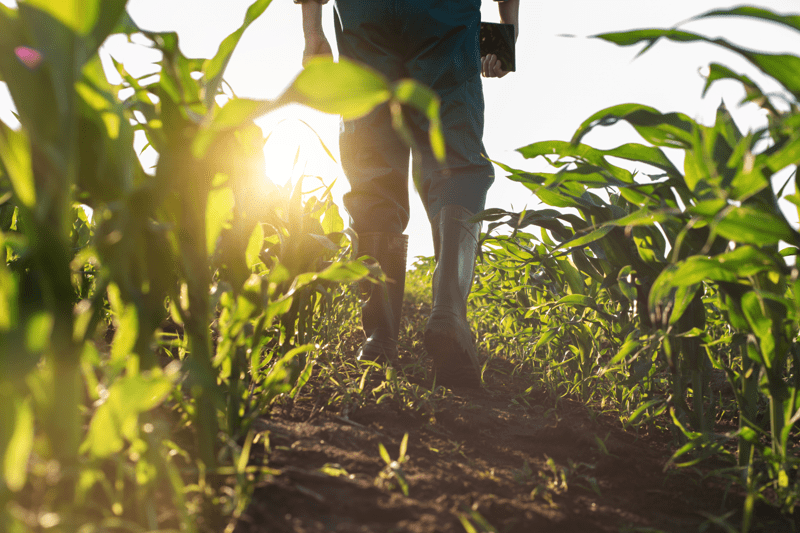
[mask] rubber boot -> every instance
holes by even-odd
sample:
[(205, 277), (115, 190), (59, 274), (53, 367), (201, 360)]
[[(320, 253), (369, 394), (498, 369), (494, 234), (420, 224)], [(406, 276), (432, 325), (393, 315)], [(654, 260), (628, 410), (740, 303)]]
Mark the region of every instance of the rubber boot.
[(467, 319), (467, 299), (472, 285), (479, 238), (480, 224), (466, 222), (474, 214), (462, 206), (450, 205), (442, 208), (432, 222), (435, 254), (437, 262), (433, 277), (433, 308), (425, 330), (424, 340), (427, 353), (432, 357), (438, 384), (452, 388), (458, 387), (471, 388), (480, 386), (480, 371), (475, 344)]
[(389, 233), (361, 233), (359, 237), (360, 254), (373, 256), (378, 262), (386, 277), (386, 286), (367, 282), (361, 283), (362, 299), (362, 325), (367, 338), (358, 352), (357, 360), (384, 361), (395, 362), (398, 356), (398, 341), (406, 272), (406, 260), (408, 240), (408, 235)]

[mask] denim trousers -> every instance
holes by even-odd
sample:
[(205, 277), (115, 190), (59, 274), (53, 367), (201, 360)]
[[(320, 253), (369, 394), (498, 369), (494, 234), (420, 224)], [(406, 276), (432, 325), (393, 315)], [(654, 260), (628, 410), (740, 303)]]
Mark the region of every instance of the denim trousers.
[[(441, 100), (440, 115), (446, 146), (446, 158), (443, 163), (436, 160), (430, 148), (427, 117), (415, 109), (404, 108), (404, 122), (409, 128), (419, 152), (417, 189), (430, 221), (445, 205), (460, 205), (475, 213), (484, 208), (488, 190), (494, 179), (493, 167), (486, 158), (483, 143), (484, 108), (479, 50), (480, 0), (336, 0), (334, 24), (340, 55), (371, 67), (393, 81), (409, 77), (433, 89)], [(364, 117), (344, 122), (340, 138), (341, 163), (351, 188), (344, 201), (356, 232), (403, 233), (409, 221), (409, 201), (408, 182), (410, 149), (393, 128), (388, 104), (383, 104)]]

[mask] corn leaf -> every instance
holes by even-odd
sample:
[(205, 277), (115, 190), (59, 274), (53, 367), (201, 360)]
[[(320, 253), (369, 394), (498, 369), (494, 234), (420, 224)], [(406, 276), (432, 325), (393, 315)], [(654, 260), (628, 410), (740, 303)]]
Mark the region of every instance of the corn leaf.
[(87, 35), (95, 25), (100, 11), (101, 0), (26, 0), (27, 4), (40, 10), (44, 11), (79, 35)]
[(721, 236), (735, 242), (759, 245), (773, 245), (782, 240), (788, 243), (794, 242), (794, 234), (784, 219), (774, 214), (745, 206), (732, 208), (714, 227), (715, 231)]
[(393, 88), (393, 95), (395, 99), (402, 103), (410, 105), (416, 108), (426, 116), (429, 122), (429, 141), (434, 155), (438, 161), (445, 161), (445, 142), (440, 117), (440, 101), (438, 96), (435, 92), (423, 85), (411, 79), (405, 79), (396, 83)]
[(137, 375), (127, 376), (116, 381), (109, 390), (108, 399), (97, 410), (91, 420), (86, 439), (82, 445), (81, 450), (99, 458), (107, 457), (122, 450), (126, 440), (131, 441), (138, 435), (138, 414), (149, 411), (161, 403), (172, 390), (173, 384), (168, 378), (158, 372), (151, 375)]
[(629, 103), (609, 107), (594, 114), (584, 121), (573, 136), (571, 142), (576, 145), (589, 131), (598, 126), (607, 126), (615, 124), (621, 120), (627, 121), (645, 139), (654, 145), (675, 148), (687, 148), (692, 146), (693, 140), (692, 133), (696, 125), (688, 116), (680, 113), (673, 113), (663, 114), (654, 108), (638, 104)]
[(779, 14), (765, 9), (749, 6), (742, 6), (729, 9), (718, 9), (709, 11), (692, 18), (697, 19), (715, 17), (748, 17), (772, 22), (800, 31), (800, 15), (792, 14)]
[(304, 69), (294, 82), (291, 90), (297, 102), (327, 113), (342, 115), (343, 120), (351, 120), (367, 114), (376, 106), (387, 101), (391, 96), (390, 86), (384, 77), (345, 58), (341, 58), (337, 64), (329, 58), (317, 57), (309, 60)]
[(29, 208), (33, 208), (36, 203), (36, 193), (32, 168), (30, 148), (28, 137), (23, 131), (14, 131), (4, 123), (0, 121), (0, 166), (11, 182), (14, 192), (22, 204)]
[[(738, 47), (723, 39), (713, 39), (697, 34), (680, 30), (668, 29), (644, 29), (626, 32), (600, 34), (592, 36), (622, 46), (628, 46), (640, 43), (647, 43), (647, 45), (640, 53), (644, 53), (660, 39), (666, 39), (678, 42), (706, 42), (720, 46), (739, 54), (764, 73), (773, 78), (787, 89), (796, 98), (800, 98), (800, 57), (789, 54), (777, 54), (757, 52)], [(788, 25), (793, 27), (793, 22)]]
[(225, 38), (219, 47), (217, 52), (213, 58), (205, 61), (203, 68), (203, 73), (206, 81), (205, 94), (206, 108), (211, 109), (223, 78), (224, 72), (236, 47), (247, 28), (256, 20), (260, 17), (271, 3), (272, 0), (256, 0), (249, 7), (246, 13), (244, 22), (239, 28)]
[(769, 371), (774, 360), (775, 354), (776, 341), (773, 332), (773, 322), (765, 312), (763, 306), (764, 304), (755, 292), (749, 292), (743, 295), (741, 302), (743, 312), (752, 331), (759, 338), (760, 349), (764, 364)]
[(24, 401), (20, 398), (14, 398), (14, 414), (11, 435), (4, 453), (3, 462), (3, 473), (6, 485), (11, 492), (16, 492), (22, 489), (27, 479), (28, 461), (33, 446), (34, 436), (34, 417), (30, 399)]
[(230, 227), (230, 222), (233, 217), (233, 212), (235, 201), (233, 192), (230, 187), (221, 187), (208, 192), (208, 200), (206, 206), (206, 249), (209, 256), (213, 254), (216, 248), (217, 242), (224, 228)]

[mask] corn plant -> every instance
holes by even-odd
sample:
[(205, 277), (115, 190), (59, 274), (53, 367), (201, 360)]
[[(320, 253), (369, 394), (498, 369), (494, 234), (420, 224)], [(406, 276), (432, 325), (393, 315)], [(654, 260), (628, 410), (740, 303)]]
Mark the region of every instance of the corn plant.
[(399, 488), (404, 496), (408, 497), (409, 493), (409, 485), (402, 467), (403, 463), (407, 462), (409, 458), (406, 454), (408, 442), (408, 433), (406, 433), (403, 438), (400, 444), (398, 459), (393, 461), (387, 450), (383, 444), (379, 442), (379, 451), (381, 458), (384, 462), (385, 466), (381, 471), (375, 481), (376, 486), (390, 490)]
[[(570, 141), (543, 141), (518, 149), (527, 158), (542, 157), (556, 169), (553, 173), (527, 172), (506, 167), (510, 179), (524, 184), (545, 204), (554, 208), (572, 208), (577, 214), (550, 208), (514, 213), (488, 209), (481, 217), (511, 226), (515, 233), (529, 226), (540, 226), (542, 244), (533, 249), (526, 245), (501, 243), (518, 264), (525, 265), (521, 286), (536, 287), (542, 273), (547, 281), (569, 294), (558, 301), (581, 310), (601, 300), (610, 304), (600, 319), (622, 325), (616, 329), (625, 336), (599, 373), (616, 372), (616, 365), (640, 365), (629, 375), (628, 389), (656, 375), (651, 371), (656, 360), (669, 367), (669, 402), (675, 427), (685, 444), (675, 455), (721, 449), (713, 432), (717, 410), (709, 379), (714, 368), (725, 371), (735, 391), (739, 419), (738, 460), (746, 487), (751, 488), (756, 451), (767, 465), (779, 504), (790, 510), (796, 501), (796, 488), (790, 486), (789, 472), (796, 467), (789, 440), (800, 414), (797, 398), (798, 363), (797, 270), (785, 258), (797, 255), (800, 235), (777, 205), (781, 198), (800, 206), (798, 183), (793, 192), (786, 187), (797, 180), (800, 140), (800, 86), (797, 78), (800, 56), (747, 51), (723, 39), (713, 39), (677, 29), (649, 29), (594, 36), (621, 46), (646, 43), (645, 52), (660, 39), (709, 42), (737, 53), (784, 88), (782, 95), (767, 95), (748, 77), (719, 64), (710, 65), (705, 90), (721, 79), (737, 80), (746, 89), (746, 100), (766, 109), (769, 125), (756, 131), (740, 132), (724, 104), (719, 107), (714, 125), (705, 126), (680, 113), (665, 113), (641, 104), (623, 104), (601, 110), (582, 123)], [(588, 131), (622, 121), (629, 123), (648, 144), (629, 143), (604, 151), (581, 142)], [(741, 7), (708, 12), (698, 17), (742, 17), (773, 22), (800, 32), (797, 18), (755, 8)], [(661, 148), (677, 148), (684, 152), (683, 170), (675, 166)], [(565, 333), (543, 330), (536, 346), (561, 341)], [(609, 157), (624, 159), (647, 169), (634, 172), (610, 162)], [(776, 188), (770, 178), (781, 171), (791, 172), (787, 182)], [(769, 401), (768, 413), (760, 419), (759, 407), (762, 394)], [(638, 408), (646, 410), (664, 401), (656, 398)], [(570, 353), (581, 354), (585, 348), (578, 343)], [(750, 513), (746, 513), (743, 527), (748, 529)], [(763, 447), (761, 437), (767, 436), (769, 444)], [(525, 313), (538, 308), (524, 305)], [(710, 318), (716, 328), (707, 330)]]
[[(404, 104), (420, 108), (432, 121), (431, 140), (438, 154), (443, 152), (436, 97), (430, 91), (406, 80), (395, 84), (349, 61), (313, 60), (277, 101), (247, 100), (222, 92), (225, 67), (246, 29), (267, 10), (271, 0), (254, 0), (241, 26), (223, 41), (213, 58), (186, 58), (180, 51), (177, 34), (148, 32), (137, 27), (125, 11), (126, 0), (71, 2), (26, 0), (15, 9), (0, 5), (0, 80), (9, 87), (22, 128), (0, 124), (0, 368), (1, 530), (12, 531), (45, 528), (74, 532), (87, 523), (123, 529), (212, 529), (207, 476), (248, 475), (249, 451), (256, 439), (250, 425), (278, 396), (295, 394), (310, 375), (316, 344), (330, 327), (324, 314), (343, 285), (371, 275), (367, 266), (353, 260), (355, 246), (326, 190), (319, 199), (305, 194), (301, 184), (283, 189), (264, 183), (263, 134), (253, 123), (254, 118), (289, 102), (299, 102), (352, 119), (385, 102), (399, 118)], [(122, 84), (109, 83), (96, 51), (111, 33), (142, 34), (161, 55), (157, 76), (137, 80), (115, 61)], [(132, 145), (135, 131), (143, 131), (159, 159), (154, 173), (142, 167)], [(119, 99), (123, 89), (133, 89), (131, 96)]]

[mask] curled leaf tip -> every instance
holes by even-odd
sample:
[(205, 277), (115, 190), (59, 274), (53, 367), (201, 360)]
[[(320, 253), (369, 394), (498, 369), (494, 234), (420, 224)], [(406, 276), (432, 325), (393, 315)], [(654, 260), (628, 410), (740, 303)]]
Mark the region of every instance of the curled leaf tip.
[(43, 59), (43, 57), (41, 53), (35, 49), (23, 46), (17, 46), (14, 51), (18, 59), (27, 67), (32, 70), (38, 67)]

